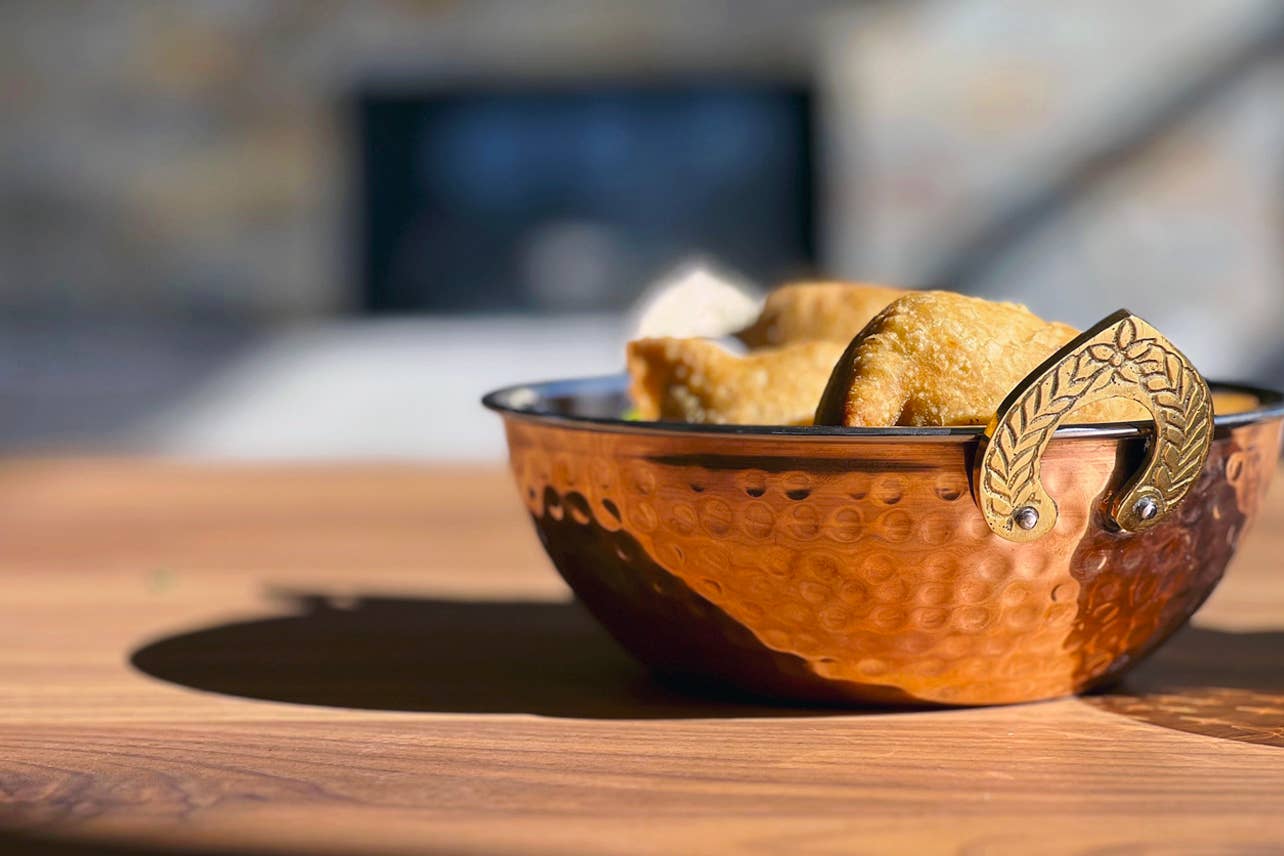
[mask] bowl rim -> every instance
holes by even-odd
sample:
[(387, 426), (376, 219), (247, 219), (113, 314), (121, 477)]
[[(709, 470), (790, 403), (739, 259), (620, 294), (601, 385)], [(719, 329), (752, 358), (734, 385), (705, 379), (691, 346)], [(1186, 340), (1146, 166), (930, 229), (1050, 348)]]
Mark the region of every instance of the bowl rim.
[[(590, 395), (619, 394), (627, 391), (628, 375), (618, 374), (561, 379), (510, 385), (491, 391), (482, 397), (480, 404), (504, 417), (579, 429), (642, 434), (693, 434), (733, 437), (786, 437), (842, 439), (855, 441), (887, 439), (972, 440), (982, 435), (985, 426), (912, 427), (906, 426), (876, 427), (733, 425), (629, 420), (616, 417), (587, 416), (553, 411), (548, 406), (553, 399), (581, 398)], [(1208, 380), (1212, 391), (1237, 392), (1255, 396), (1260, 404), (1251, 410), (1214, 416), (1214, 426), (1218, 429), (1228, 429), (1284, 416), (1284, 393), (1252, 385)], [(1123, 438), (1139, 436), (1151, 423), (1140, 421), (1063, 426), (1056, 431), (1055, 437)]]

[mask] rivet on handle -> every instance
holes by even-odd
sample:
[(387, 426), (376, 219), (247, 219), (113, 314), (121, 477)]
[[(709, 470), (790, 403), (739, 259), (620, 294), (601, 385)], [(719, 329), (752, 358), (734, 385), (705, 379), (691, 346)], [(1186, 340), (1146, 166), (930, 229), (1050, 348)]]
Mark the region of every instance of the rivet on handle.
[(1119, 310), (1067, 344), (1032, 372), (1006, 398), (987, 427), (973, 470), (973, 494), (991, 530), (1009, 541), (1035, 541), (1051, 530), (1057, 521), (1057, 505), (1044, 488), (1040, 476), (1041, 457), (1056, 430), (1079, 405), (1116, 397), (1134, 400), (1149, 409), (1154, 425), (1144, 464), (1107, 503), (1106, 513), (1123, 531), (1136, 532), (1157, 524), (1181, 501), (1203, 469), (1212, 436), (1212, 406), (1208, 386), (1186, 357), (1152, 326), (1125, 310)]

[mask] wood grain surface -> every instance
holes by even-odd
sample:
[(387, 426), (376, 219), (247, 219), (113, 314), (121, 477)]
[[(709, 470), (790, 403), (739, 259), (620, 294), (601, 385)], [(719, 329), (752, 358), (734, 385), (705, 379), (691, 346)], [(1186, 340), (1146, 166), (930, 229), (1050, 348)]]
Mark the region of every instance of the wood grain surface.
[(136, 461), (51, 460), (0, 465), (0, 848), (53, 853), (235, 852), (442, 853), (1275, 853), (1284, 849), (1284, 497), (1280, 484), (1222, 586), (1185, 631), (1114, 694), (1014, 707), (917, 713), (786, 709), (653, 682), (580, 611), (543, 556), (505, 472), (396, 466), (257, 467)]

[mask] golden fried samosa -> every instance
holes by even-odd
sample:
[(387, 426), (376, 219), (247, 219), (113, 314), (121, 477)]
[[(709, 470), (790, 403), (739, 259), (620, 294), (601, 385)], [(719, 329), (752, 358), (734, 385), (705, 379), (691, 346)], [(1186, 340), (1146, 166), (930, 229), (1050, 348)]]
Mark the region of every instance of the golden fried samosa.
[(907, 291), (886, 286), (843, 282), (799, 282), (785, 285), (771, 292), (765, 300), (761, 313), (754, 323), (735, 335), (750, 348), (777, 347), (801, 342), (819, 340), (847, 343), (880, 311)]
[(713, 341), (702, 339), (654, 338), (629, 342), (627, 360), (636, 415), (643, 420), (674, 420), (699, 423), (775, 425), (810, 425), (817, 401), (844, 346), (840, 343), (818, 341), (758, 350), (740, 357)]
[[(850, 344), (835, 366), (816, 411), (815, 424), (857, 426), (938, 426), (986, 424), (1009, 392), (1042, 362), (1079, 333), (1071, 326), (1042, 320), (1023, 306), (936, 291), (907, 294), (884, 308)], [(1149, 418), (1143, 406), (1117, 398), (1089, 404), (1073, 412), (1069, 422), (1110, 422)]]

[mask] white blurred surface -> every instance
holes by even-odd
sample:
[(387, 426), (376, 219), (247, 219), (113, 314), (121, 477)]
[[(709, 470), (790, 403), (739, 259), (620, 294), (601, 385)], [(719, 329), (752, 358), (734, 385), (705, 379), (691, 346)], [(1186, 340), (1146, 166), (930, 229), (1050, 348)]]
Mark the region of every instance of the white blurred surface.
[(383, 458), (427, 458), (446, 461), (498, 460), (506, 453), (500, 419), (480, 406), (479, 397), (492, 389), (521, 382), (613, 373), (622, 370), (625, 335), (620, 319), (579, 317), (544, 319), (403, 319), (325, 324), (281, 333), (249, 349), (208, 383), (146, 420), (134, 435), (137, 447), (164, 454), (239, 459)]

